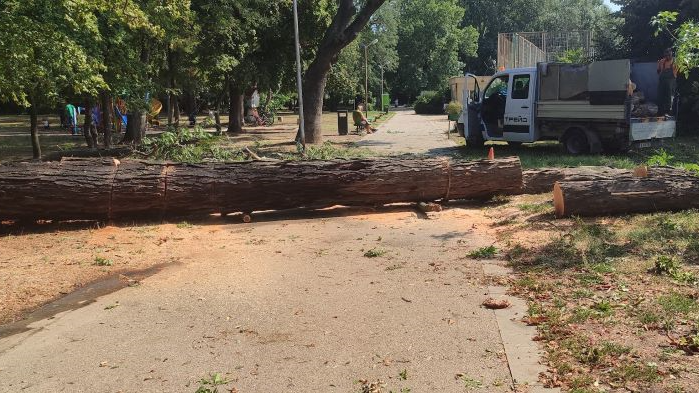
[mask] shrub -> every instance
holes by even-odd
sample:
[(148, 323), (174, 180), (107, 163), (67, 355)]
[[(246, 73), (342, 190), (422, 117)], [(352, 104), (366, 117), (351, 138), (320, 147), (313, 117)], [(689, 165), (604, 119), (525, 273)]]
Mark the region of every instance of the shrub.
[(417, 114), (444, 114), (443, 100), (443, 96), (441, 94), (434, 92), (430, 92), (424, 94), (419, 97), (414, 104), (414, 109)]
[(463, 107), (459, 102), (453, 101), (452, 102), (448, 104), (446, 111), (449, 116), (458, 116), (462, 113), (463, 109)]

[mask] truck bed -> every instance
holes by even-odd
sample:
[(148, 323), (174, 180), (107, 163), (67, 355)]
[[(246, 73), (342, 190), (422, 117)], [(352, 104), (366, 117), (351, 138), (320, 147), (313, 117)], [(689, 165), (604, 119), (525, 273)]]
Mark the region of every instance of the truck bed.
[(543, 119), (579, 119), (624, 121), (626, 118), (626, 111), (624, 105), (591, 105), (589, 101), (539, 101), (537, 104), (537, 117)]

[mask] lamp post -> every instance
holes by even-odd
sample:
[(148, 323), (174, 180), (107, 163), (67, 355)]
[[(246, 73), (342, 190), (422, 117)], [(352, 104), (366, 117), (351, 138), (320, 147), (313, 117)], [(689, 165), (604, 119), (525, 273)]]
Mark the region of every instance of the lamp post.
[(300, 48), (299, 28), (298, 7), (298, 0), (294, 0), (293, 4), (294, 26), (295, 40), (296, 64), (297, 72), (297, 87), (299, 111), (299, 142), (301, 143), (304, 155), (306, 150), (305, 127), (304, 112), (303, 99), (302, 74)]
[(369, 70), (368, 61), (368, 47), (378, 43), (378, 39), (374, 40), (368, 44), (363, 45), (365, 50), (365, 115), (367, 119), (367, 121), (369, 116), (368, 111), (368, 99), (369, 95), (368, 90), (368, 68)]

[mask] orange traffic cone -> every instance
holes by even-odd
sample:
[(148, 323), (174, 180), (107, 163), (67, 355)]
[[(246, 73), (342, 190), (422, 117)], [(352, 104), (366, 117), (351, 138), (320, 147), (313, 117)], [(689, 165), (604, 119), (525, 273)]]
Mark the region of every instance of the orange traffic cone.
[(488, 154), (488, 159), (490, 160), (494, 160), (495, 158), (495, 154), (494, 149), (495, 148), (491, 147)]

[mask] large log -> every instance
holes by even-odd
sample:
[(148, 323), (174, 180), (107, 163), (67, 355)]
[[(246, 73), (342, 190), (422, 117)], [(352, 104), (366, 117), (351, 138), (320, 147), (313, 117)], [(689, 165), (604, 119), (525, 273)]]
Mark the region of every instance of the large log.
[[(621, 169), (606, 167), (582, 166), (571, 168), (545, 168), (526, 170), (523, 173), (523, 194), (535, 194), (550, 193), (553, 187), (556, 182), (586, 181), (597, 181), (625, 179), (629, 179), (634, 177), (634, 170)], [(648, 175), (651, 177), (671, 175), (672, 174), (682, 174), (687, 171), (668, 167), (655, 167), (649, 169)]]
[(342, 160), (329, 161), (214, 163), (196, 165), (109, 159), (67, 159), (54, 163), (16, 163), (0, 165), (0, 219), (99, 219), (148, 218), (273, 210), (293, 208), (321, 208), (335, 205), (360, 206), (394, 203), (487, 198), (495, 195), (517, 193), (522, 188), (522, 171), (518, 158), (464, 162), (444, 158), (422, 159), (395, 159)]
[(554, 203), (556, 215), (560, 217), (581, 216), (597, 216), (616, 215), (634, 213), (649, 213), (661, 211), (675, 211), (695, 208), (699, 208), (699, 177), (686, 172), (669, 171), (661, 176), (657, 174), (644, 178), (636, 178), (632, 177), (613, 180), (579, 181), (568, 181), (556, 183), (554, 187)]

